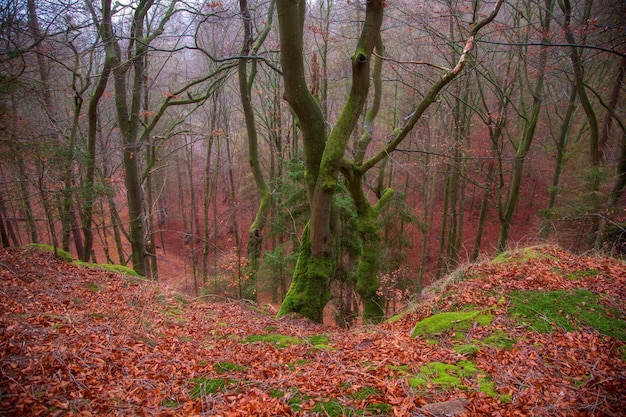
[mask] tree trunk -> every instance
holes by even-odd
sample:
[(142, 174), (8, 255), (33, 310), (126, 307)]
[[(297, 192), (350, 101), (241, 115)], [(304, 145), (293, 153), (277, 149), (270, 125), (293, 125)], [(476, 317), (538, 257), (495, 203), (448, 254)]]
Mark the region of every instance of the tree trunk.
[(31, 243), (39, 243), (39, 234), (37, 225), (34, 216), (32, 208), (30, 196), (31, 194), (28, 185), (29, 180), (27, 176), (23, 160), (19, 159), (16, 162), (18, 166), (19, 174), (19, 186), (22, 197), (22, 204), (28, 233), (30, 234)]
[[(141, 92), (143, 85), (143, 59), (138, 59), (125, 61), (122, 57), (121, 49), (113, 29), (111, 4), (111, 0), (103, 0), (101, 30), (106, 52), (106, 59), (111, 61), (114, 85), (117, 120), (122, 138), (123, 164), (125, 174), (126, 196), (129, 215), (131, 255), (134, 270), (143, 277), (149, 272), (146, 263), (146, 235), (144, 213), (143, 209), (144, 197), (140, 179), (138, 164), (140, 145), (137, 141), (139, 111)], [(146, 4), (141, 4), (135, 12), (135, 37), (140, 39), (143, 32), (143, 18), (147, 12)], [(135, 68), (134, 78), (135, 82), (132, 92), (132, 101), (130, 109), (127, 103), (129, 93), (126, 82), (126, 78), (132, 62)], [(145, 53), (147, 45), (140, 45), (136, 47)], [(136, 53), (137, 57), (144, 53)]]
[(183, 135), (185, 155), (185, 165), (187, 169), (187, 184), (189, 191), (189, 200), (184, 202), (185, 206), (189, 208), (190, 212), (189, 217), (189, 237), (188, 241), (189, 249), (189, 255), (191, 262), (192, 273), (193, 277), (194, 293), (197, 297), (199, 294), (199, 275), (198, 260), (196, 250), (196, 246), (199, 237), (198, 222), (196, 203), (196, 193), (194, 169), (195, 164), (194, 159), (194, 139), (188, 135)]
[(516, 209), (521, 187), (523, 175), (524, 163), (532, 142), (539, 119), (539, 114), (542, 106), (543, 100), (544, 79), (548, 54), (548, 45), (550, 42), (550, 24), (552, 20), (552, 12), (554, 4), (554, 0), (545, 0), (545, 14), (542, 20), (542, 44), (538, 62), (537, 77), (535, 85), (532, 90), (533, 102), (528, 116), (524, 118), (524, 124), (522, 136), (516, 150), (508, 193), (505, 205), (500, 218), (501, 224), (496, 249), (499, 252), (506, 250), (513, 216)]
[(7, 215), (7, 212), (2, 194), (0, 192), (0, 234), (2, 242), (2, 247), (9, 247), (10, 245), (9, 234), (10, 222)]
[[(622, 132), (622, 137), (620, 143), (618, 161), (615, 181), (607, 199), (607, 211), (610, 213), (623, 213), (623, 209), (619, 205), (619, 201), (626, 187), (626, 132)], [(603, 216), (600, 221), (599, 228), (596, 239), (595, 246), (596, 250), (599, 250), (606, 241), (606, 232), (609, 221), (608, 216)]]
[(54, 220), (51, 198), (46, 187), (45, 180), (45, 170), (43, 166), (37, 166), (37, 177), (38, 193), (44, 213), (43, 213), (47, 224), (50, 241), (54, 249), (55, 256), (57, 254), (57, 250), (59, 246)]
[(608, 154), (607, 148), (613, 119), (615, 116), (614, 111), (618, 104), (619, 97), (626, 72), (626, 55), (622, 55), (622, 58), (618, 67), (617, 75), (610, 96), (608, 106), (607, 113), (602, 124), (602, 128), (599, 140), (599, 152), (601, 160), (605, 160), (607, 158)]
[[(384, 147), (366, 162), (358, 165), (344, 161), (344, 154), (347, 142), (360, 116), (369, 91), (370, 63), (372, 52), (379, 40), (385, 1), (367, 1), (365, 18), (356, 50), (352, 58), (352, 84), (348, 98), (326, 140), (324, 119), (319, 106), (306, 87), (303, 66), (302, 38), (306, 1), (277, 0), (281, 48), (281, 60), (285, 85), (285, 97), (298, 118), (303, 135), (307, 188), (310, 198), (310, 221), (307, 225), (291, 287), (278, 314), (282, 315), (291, 312), (302, 313), (315, 320), (321, 320), (323, 307), (328, 299), (330, 278), (334, 272), (336, 263), (334, 247), (335, 243), (331, 223), (331, 209), (340, 169), (347, 176), (353, 199), (362, 193), (356, 191), (356, 184), (361, 184), (365, 173), (392, 152), (407, 137), (426, 110), (437, 99), (438, 93), (461, 72), (474, 45), (474, 39), (478, 31), (494, 19), (503, 3), (498, 1), (493, 12), (484, 19), (473, 24), (462, 52), (454, 68), (448, 70), (434, 83), (415, 109)], [(361, 294), (372, 294), (373, 282), (378, 286), (376, 267), (378, 259), (371, 258), (379, 255), (367, 250), (361, 260), (363, 266), (359, 267), (365, 280), (361, 286)], [(356, 209), (361, 205), (360, 231), (366, 240), (376, 242), (380, 238), (378, 229), (372, 225), (372, 212), (368, 207), (369, 202), (354, 201)], [(374, 281), (365, 278), (374, 276)]]
[(561, 123), (558, 138), (556, 145), (556, 154), (554, 171), (551, 184), (548, 190), (549, 198), (544, 214), (544, 218), (541, 225), (539, 233), (541, 237), (545, 239), (549, 236), (552, 225), (550, 221), (559, 191), (561, 175), (565, 166), (565, 160), (572, 120), (576, 107), (576, 102), (577, 88), (575, 84), (572, 84), (566, 113)]
[(92, 252), (94, 240), (92, 227), (93, 221), (94, 203), (96, 191), (95, 189), (96, 169), (96, 150), (98, 127), (98, 104), (104, 93), (107, 85), (111, 69), (111, 59), (105, 59), (103, 69), (98, 79), (98, 82), (90, 98), (88, 106), (87, 120), (88, 124), (87, 129), (86, 175), (83, 184), (83, 207), (82, 226), (84, 238), (84, 245), (83, 258), (80, 260), (87, 261)]
[(310, 210), (310, 222), (307, 228), (308, 236), (303, 242), (291, 287), (278, 314), (282, 315), (292, 312), (300, 313), (316, 321), (321, 321), (323, 309), (329, 298), (330, 279), (334, 272), (336, 263), (333, 238), (331, 230), (331, 209), (339, 171), (347, 142), (361, 113), (369, 90), (370, 60), (374, 46), (379, 38), (383, 15), (383, 1), (368, 1), (364, 25), (356, 50), (352, 58), (352, 87), (348, 98), (326, 142), (326, 123), (318, 103), (308, 90), (304, 74), (302, 39), (306, 2), (302, 0), (295, 2), (287, 0), (277, 0), (281, 49), (281, 60), (285, 85), (285, 96), (298, 118), (304, 137), (304, 150), (308, 192), (311, 197)]
[[(594, 214), (598, 214), (600, 206), (600, 186), (602, 174), (602, 169), (600, 157), (600, 137), (599, 124), (592, 104), (586, 91), (584, 76), (584, 67), (580, 52), (576, 46), (577, 42), (571, 27), (571, 16), (572, 8), (569, 0), (561, 0), (559, 4), (564, 13), (564, 22), (563, 24), (565, 37), (570, 46), (570, 58), (574, 73), (574, 78), (578, 97), (586, 116), (589, 127), (589, 155), (590, 169), (588, 175), (588, 186), (589, 194), (587, 200), (589, 211)], [(594, 242), (599, 226), (599, 219), (595, 215), (592, 219), (592, 227), (591, 234)], [(586, 22), (589, 17), (591, 9), (591, 1), (585, 2), (584, 21)]]
[(472, 263), (478, 259), (480, 252), (482, 237), (484, 232), (485, 222), (487, 215), (487, 211), (491, 194), (491, 179), (493, 176), (495, 169), (494, 164), (489, 164), (488, 172), (486, 178), (486, 182), (484, 186), (483, 195), (479, 211), (479, 215), (473, 251), (471, 259)]
[[(258, 147), (258, 138), (251, 96), (252, 85), (256, 74), (256, 60), (247, 58), (250, 54), (255, 55), (268, 34), (271, 27), (274, 8), (274, 1), (270, 2), (265, 29), (255, 43), (252, 32), (252, 18), (248, 7), (247, 0), (239, 0), (240, 8), (244, 25), (244, 40), (238, 65), (238, 71), (239, 89), (248, 139), (249, 162), (259, 197), (259, 205), (254, 220), (249, 228), (247, 247), (247, 254), (249, 265), (247, 269), (248, 274), (242, 285), (242, 298), (257, 301), (257, 279), (263, 239), (263, 232), (268, 214), (271, 207), (271, 195), (264, 178), (261, 168)], [(252, 61), (249, 75), (248, 73), (248, 60)]]
[[(209, 124), (210, 130), (208, 141), (206, 145), (206, 151), (204, 173), (203, 222), (203, 247), (202, 266), (203, 286), (207, 286), (209, 271), (209, 258), (211, 238), (210, 233), (210, 224), (209, 211), (212, 199), (216, 190), (214, 186), (214, 181), (211, 175), (211, 160), (217, 125), (217, 121), (219, 117), (218, 112), (218, 106), (219, 94), (212, 97), (212, 106), (211, 119)], [(217, 176), (216, 172), (213, 176)]]

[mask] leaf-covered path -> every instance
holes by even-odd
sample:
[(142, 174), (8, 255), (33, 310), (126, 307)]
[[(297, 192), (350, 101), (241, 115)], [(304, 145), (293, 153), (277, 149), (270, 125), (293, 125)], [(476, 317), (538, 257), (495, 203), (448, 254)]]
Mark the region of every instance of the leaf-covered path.
[[(157, 285), (112, 272), (81, 267), (55, 259), (51, 254), (32, 249), (0, 250), (0, 415), (13, 416), (284, 416), (431, 415), (425, 405), (462, 398), (466, 415), (535, 415), (540, 416), (620, 415), (626, 407), (626, 361), (624, 315), (626, 311), (626, 264), (615, 260), (571, 255), (551, 246), (513, 253), (497, 261), (478, 264), (457, 272), (447, 283), (429, 291), (411, 310), (391, 323), (345, 330), (313, 324), (297, 318), (278, 320), (259, 307), (240, 302), (203, 298), (192, 301)], [(450, 311), (480, 311), (487, 321), (451, 322), (449, 327), (411, 338), (414, 324), (427, 317)], [(567, 306), (541, 312), (536, 298), (550, 295), (567, 299)]]

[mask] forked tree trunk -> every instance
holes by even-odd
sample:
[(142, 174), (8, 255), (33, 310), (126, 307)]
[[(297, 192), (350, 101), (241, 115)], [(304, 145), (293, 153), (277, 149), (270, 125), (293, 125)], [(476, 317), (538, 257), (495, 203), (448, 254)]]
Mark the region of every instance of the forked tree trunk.
[(306, 8), (306, 1), (277, 0), (281, 48), (281, 60), (285, 85), (285, 97), (298, 117), (304, 138), (305, 164), (307, 171), (307, 184), (310, 197), (310, 220), (302, 244), (291, 287), (279, 311), (279, 315), (295, 312), (305, 315), (315, 321), (322, 321), (323, 309), (330, 297), (330, 281), (336, 266), (335, 240), (331, 230), (331, 208), (346, 144), (362, 111), (369, 90), (370, 60), (374, 46), (379, 38), (383, 14), (383, 1), (368, 1), (364, 25), (356, 50), (352, 58), (352, 87), (348, 98), (326, 141), (326, 124), (319, 104), (308, 90), (304, 74), (302, 38)]
[(376, 205), (372, 205), (363, 196), (363, 177), (366, 172), (386, 157), (407, 137), (426, 110), (436, 99), (440, 91), (456, 77), (464, 67), (469, 52), (473, 49), (475, 36), (479, 30), (494, 19), (503, 3), (498, 1), (494, 10), (489, 16), (473, 25), (462, 53), (454, 68), (445, 71), (444, 75), (434, 83), (402, 127), (384, 147), (366, 162), (357, 164), (344, 160), (344, 154), (347, 142), (362, 113), (365, 101), (369, 93), (370, 73), (370, 62), (373, 50), (379, 41), (384, 9), (384, 0), (367, 1), (365, 18), (355, 52), (351, 58), (352, 70), (352, 84), (348, 98), (326, 140), (325, 129), (326, 121), (317, 102), (308, 90), (304, 73), (302, 39), (306, 1), (277, 0), (281, 49), (281, 60), (285, 85), (285, 96), (298, 118), (303, 135), (304, 150), (307, 186), (310, 198), (310, 222), (305, 228), (298, 260), (290, 289), (279, 311), (279, 316), (292, 312), (300, 313), (316, 321), (322, 321), (323, 309), (330, 296), (330, 280), (334, 273), (336, 262), (335, 240), (331, 226), (331, 208), (340, 170), (345, 174), (358, 215), (358, 227), (364, 248), (357, 271), (361, 284), (357, 283), (357, 289), (364, 303), (364, 316), (366, 320), (379, 320), (382, 309), (377, 299), (380, 228), (377, 217), (380, 206), (392, 195), (392, 191), (386, 192)]

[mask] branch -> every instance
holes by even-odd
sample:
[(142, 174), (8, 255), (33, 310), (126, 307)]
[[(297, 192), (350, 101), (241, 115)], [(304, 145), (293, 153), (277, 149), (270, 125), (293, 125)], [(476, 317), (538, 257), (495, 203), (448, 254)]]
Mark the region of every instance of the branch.
[(621, 57), (626, 57), (626, 53), (623, 53), (616, 50), (595, 45), (590, 45), (571, 43), (556, 43), (534, 42), (524, 43), (506, 42), (488, 41), (480, 40), (479, 43), (488, 44), (508, 46), (528, 46), (551, 47), (563, 47), (576, 48), (597, 50), (610, 53), (617, 55)]
[(374, 52), (373, 55), (382, 60), (387, 61), (393, 62), (399, 64), (420, 65), (424, 65), (428, 66), (444, 71), (450, 71), (450, 69), (446, 67), (437, 65), (429, 62), (423, 61), (408, 61), (400, 60), (393, 58), (389, 57), (385, 57)]
[(465, 66), (468, 54), (472, 51), (475, 45), (475, 37), (480, 30), (495, 19), (504, 1), (505, 0), (498, 0), (492, 13), (472, 27), (462, 52), (454, 68), (446, 71), (437, 82), (435, 82), (419, 104), (406, 120), (404, 125), (394, 136), (387, 145), (359, 168), (360, 172), (363, 174), (396, 149), (396, 148), (406, 137), (413, 129), (424, 113), (437, 98), (442, 89), (452, 81), (462, 70)]

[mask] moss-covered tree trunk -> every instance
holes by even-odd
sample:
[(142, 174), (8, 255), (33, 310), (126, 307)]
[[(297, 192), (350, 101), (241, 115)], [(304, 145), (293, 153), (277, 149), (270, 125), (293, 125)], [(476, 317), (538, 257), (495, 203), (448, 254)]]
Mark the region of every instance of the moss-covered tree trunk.
[[(271, 27), (275, 1), (271, 1), (264, 30), (255, 42), (252, 31), (253, 27), (252, 17), (246, 0), (239, 0), (240, 9), (244, 26), (244, 40), (238, 66), (239, 87), (248, 138), (249, 162), (259, 197), (259, 205), (254, 219), (248, 231), (247, 254), (249, 264), (247, 278), (242, 285), (242, 298), (257, 301), (257, 278), (263, 238), (263, 231), (271, 204), (271, 194), (263, 176), (259, 160), (258, 141), (254, 112), (252, 105), (251, 94), (252, 85), (256, 72), (256, 60), (247, 58), (250, 54), (255, 55), (268, 34)], [(248, 60), (251, 64), (251, 68), (248, 74)]]
[(355, 52), (351, 58), (352, 76), (352, 85), (348, 98), (326, 140), (326, 123), (319, 103), (309, 91), (305, 78), (303, 56), (303, 35), (306, 1), (277, 0), (281, 51), (281, 61), (285, 86), (285, 96), (297, 117), (303, 134), (307, 187), (310, 198), (310, 220), (301, 247), (291, 286), (281, 307), (279, 315), (295, 312), (317, 321), (322, 321), (323, 308), (329, 299), (330, 279), (336, 267), (335, 241), (331, 228), (331, 210), (339, 173), (347, 142), (361, 114), (369, 91), (370, 61), (374, 46), (379, 38), (383, 15), (383, 0), (374, 0), (367, 3), (365, 20)]
[(277, 0), (277, 6), (281, 47), (281, 61), (285, 86), (285, 96), (298, 120), (302, 131), (307, 190), (310, 200), (310, 221), (305, 230), (298, 259), (291, 286), (278, 314), (282, 315), (292, 312), (300, 313), (316, 321), (321, 321), (324, 307), (330, 296), (330, 279), (336, 268), (336, 239), (333, 233), (331, 209), (340, 171), (344, 173), (357, 213), (357, 227), (363, 247), (357, 270), (357, 290), (364, 305), (364, 320), (377, 322), (382, 316), (382, 308), (378, 294), (378, 266), (380, 255), (380, 227), (378, 223), (378, 209), (393, 193), (388, 190), (374, 206), (368, 201), (363, 190), (363, 178), (366, 173), (389, 155), (407, 137), (426, 110), (437, 99), (439, 92), (463, 70), (469, 52), (473, 49), (476, 33), (495, 18), (502, 4), (502, 0), (498, 0), (492, 13), (482, 20), (473, 24), (462, 52), (455, 66), (444, 73), (431, 87), (402, 126), (394, 132), (392, 139), (368, 160), (362, 163), (371, 135), (371, 127), (376, 111), (366, 117), (365, 134), (362, 138), (354, 162), (345, 161), (346, 144), (362, 113), (369, 92), (371, 59), (374, 48), (380, 46), (380, 35), (385, 1), (373, 0), (366, 2), (366, 13), (357, 47), (351, 59), (352, 83), (348, 98), (326, 140), (326, 123), (319, 104), (308, 90), (304, 74), (302, 39), (306, 4), (306, 0)]
[(306, 225), (303, 233), (298, 258), (290, 287), (279, 311), (278, 316), (282, 316), (291, 313), (296, 313), (304, 316), (315, 322), (322, 322), (324, 308), (330, 299), (330, 279), (336, 260), (313, 256), (311, 251), (310, 232), (310, 224)]
[[(127, 75), (131, 66), (123, 61), (121, 49), (113, 30), (111, 3), (109, 0), (103, 1), (101, 33), (105, 44), (106, 57), (112, 64), (115, 95), (115, 105), (123, 146), (123, 161), (128, 208), (129, 214), (131, 254), (134, 271), (145, 277), (147, 271), (143, 204), (144, 198), (140, 178), (138, 165), (139, 147), (137, 140), (139, 109), (139, 103), (136, 98), (141, 97), (143, 83), (141, 79), (143, 75), (143, 59), (135, 60), (135, 80), (140, 80), (139, 84), (135, 84), (131, 95), (133, 100), (130, 107), (127, 102), (129, 93), (127, 86)], [(140, 38), (143, 33), (143, 19), (147, 10), (138, 9), (136, 17), (139, 23), (136, 36)], [(137, 47), (141, 49), (141, 54), (145, 53), (146, 45)]]
[(362, 318), (365, 323), (374, 323), (382, 321), (384, 317), (383, 301), (379, 292), (379, 282), (378, 275), (381, 253), (381, 228), (378, 217), (380, 205), (389, 199), (393, 193), (390, 189), (384, 192), (380, 183), (378, 193), (379, 199), (376, 205), (372, 205), (365, 194), (363, 185), (365, 172), (357, 169), (363, 162), (368, 147), (372, 140), (374, 123), (379, 111), (382, 95), (382, 57), (384, 53), (381, 36), (376, 39), (375, 45), (378, 56), (375, 60), (372, 75), (374, 92), (370, 107), (365, 116), (363, 127), (363, 132), (358, 143), (354, 159), (354, 165), (346, 165), (343, 170), (351, 197), (356, 209), (358, 234), (361, 241), (361, 251), (356, 273), (356, 291), (359, 296), (363, 307)]
[(355, 166), (345, 170), (349, 191), (355, 206), (357, 215), (357, 228), (362, 247), (359, 261), (356, 271), (356, 291), (359, 295), (363, 307), (362, 318), (365, 323), (374, 323), (382, 321), (384, 314), (383, 304), (379, 290), (379, 281), (378, 276), (381, 253), (381, 228), (378, 217), (380, 209), (393, 195), (393, 190), (387, 189), (376, 204), (371, 204), (364, 192), (363, 183), (363, 176)]

